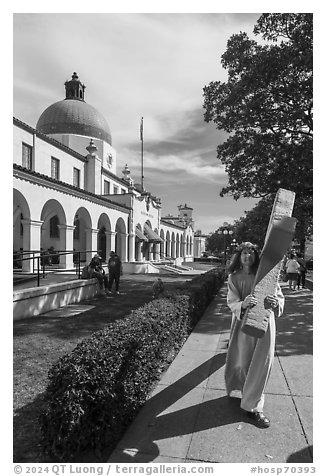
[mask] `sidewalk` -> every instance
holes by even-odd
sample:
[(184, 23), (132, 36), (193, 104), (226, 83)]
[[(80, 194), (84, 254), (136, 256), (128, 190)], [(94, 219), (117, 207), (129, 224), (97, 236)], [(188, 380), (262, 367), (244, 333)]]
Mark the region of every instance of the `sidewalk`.
[(108, 463), (193, 463), (200, 462), (225, 463), (312, 463), (312, 292), (307, 289), (291, 292), (282, 284), (286, 302), (284, 316), (277, 320), (276, 352), (273, 370), (267, 387), (264, 412), (272, 421), (269, 429), (260, 429), (245, 420), (237, 397), (231, 398), (226, 397), (224, 381), (224, 368), (231, 316), (226, 304), (226, 287), (223, 287), (206, 312), (134, 421), (128, 429), (109, 458)]

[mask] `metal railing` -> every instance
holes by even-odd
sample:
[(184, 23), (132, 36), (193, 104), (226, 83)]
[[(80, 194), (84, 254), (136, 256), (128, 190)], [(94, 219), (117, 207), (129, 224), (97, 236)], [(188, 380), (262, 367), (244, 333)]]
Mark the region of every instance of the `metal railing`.
[[(81, 276), (81, 263), (85, 263), (85, 260), (81, 261), (81, 255), (85, 255), (87, 253), (100, 253), (100, 250), (61, 251), (49, 252), (45, 252), (42, 250), (30, 250), (26, 251), (13, 252), (14, 269), (14, 273), (22, 262), (32, 260), (32, 273), (27, 274), (36, 275), (37, 281), (37, 286), (39, 287), (41, 278), (45, 278), (47, 274), (52, 274), (66, 271), (66, 268), (61, 268), (49, 269), (45, 267), (54, 264), (60, 264), (60, 256), (73, 255), (73, 263), (79, 280)], [(53, 258), (58, 258), (57, 262), (53, 264)], [(21, 269), (18, 273), (21, 274)], [(17, 266), (15, 269), (15, 262)]]

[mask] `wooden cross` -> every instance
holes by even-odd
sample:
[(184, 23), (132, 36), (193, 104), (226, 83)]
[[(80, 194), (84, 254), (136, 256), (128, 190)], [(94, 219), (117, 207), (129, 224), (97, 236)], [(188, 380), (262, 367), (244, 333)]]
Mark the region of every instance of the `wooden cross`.
[(297, 220), (291, 217), (294, 205), (295, 193), (291, 191), (283, 189), (279, 189), (276, 195), (267, 230), (263, 249), (260, 257), (260, 261), (253, 285), (252, 292), (255, 296), (258, 302), (254, 307), (247, 309), (243, 319), (242, 331), (247, 334), (258, 338), (263, 337), (267, 329), (270, 316), (273, 311), (265, 307), (265, 299), (267, 295), (275, 293), (282, 265), (282, 259), (286, 253), (291, 244), (293, 237)]

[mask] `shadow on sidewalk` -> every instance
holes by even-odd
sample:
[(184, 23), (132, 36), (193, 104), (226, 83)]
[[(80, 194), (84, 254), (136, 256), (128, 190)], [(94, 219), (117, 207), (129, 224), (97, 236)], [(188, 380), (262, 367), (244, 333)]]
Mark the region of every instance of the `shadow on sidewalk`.
[(276, 319), (276, 328), (277, 332), (276, 339), (276, 346), (277, 354), (281, 356), (302, 355), (312, 355), (313, 351), (313, 294), (308, 291), (303, 291), (290, 292), (287, 288), (282, 289), (285, 299), (285, 306), (283, 316)]
[[(186, 435), (205, 430), (243, 421), (244, 414), (240, 407), (240, 399), (226, 396), (203, 402), (174, 411), (160, 415), (165, 410), (183, 397), (225, 364), (226, 353), (218, 353), (180, 379), (157, 393), (145, 403), (146, 405), (135, 420), (133, 430), (126, 433), (116, 448), (109, 462), (121, 462), (127, 463), (148, 462), (152, 461), (159, 456), (159, 449), (155, 441)], [(141, 426), (137, 424), (137, 420), (141, 422)], [(123, 451), (122, 461), (120, 456)]]

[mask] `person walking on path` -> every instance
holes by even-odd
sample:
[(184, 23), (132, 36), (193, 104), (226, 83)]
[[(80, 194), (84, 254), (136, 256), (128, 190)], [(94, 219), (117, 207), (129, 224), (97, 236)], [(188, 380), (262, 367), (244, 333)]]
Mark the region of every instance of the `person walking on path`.
[(306, 266), (306, 262), (304, 258), (303, 257), (302, 253), (297, 253), (297, 260), (300, 266), (300, 267), (297, 279), (297, 289), (303, 288), (305, 287), (306, 275), (307, 270)]
[(119, 256), (113, 251), (110, 252), (110, 257), (108, 263), (109, 278), (108, 283), (108, 291), (111, 295), (113, 283), (115, 283), (115, 293), (119, 295), (120, 277), (122, 273), (122, 264)]
[(289, 281), (289, 289), (291, 290), (295, 290), (297, 283), (298, 276), (300, 268), (300, 265), (297, 260), (296, 257), (295, 253), (291, 252), (293, 253), (290, 253), (290, 256), (285, 265), (286, 269), (287, 276)]
[(227, 303), (232, 313), (232, 318), (229, 343), (226, 361), (225, 374), (225, 381), (227, 393), (230, 397), (232, 391), (238, 390), (242, 391), (241, 407), (246, 413), (247, 417), (259, 427), (266, 428), (270, 426), (270, 420), (263, 414), (264, 398), (264, 391), (268, 381), (274, 358), (275, 342), (275, 316), (282, 315), (284, 304), (284, 298), (279, 283), (275, 294), (266, 296), (267, 305), (274, 311), (271, 315), (267, 331), (263, 337), (257, 338), (248, 335), (241, 331), (242, 321), (246, 309), (257, 305), (257, 300), (251, 292), (253, 283), (259, 262), (259, 256), (257, 246), (249, 242), (245, 242), (240, 245), (233, 257), (229, 269)]

